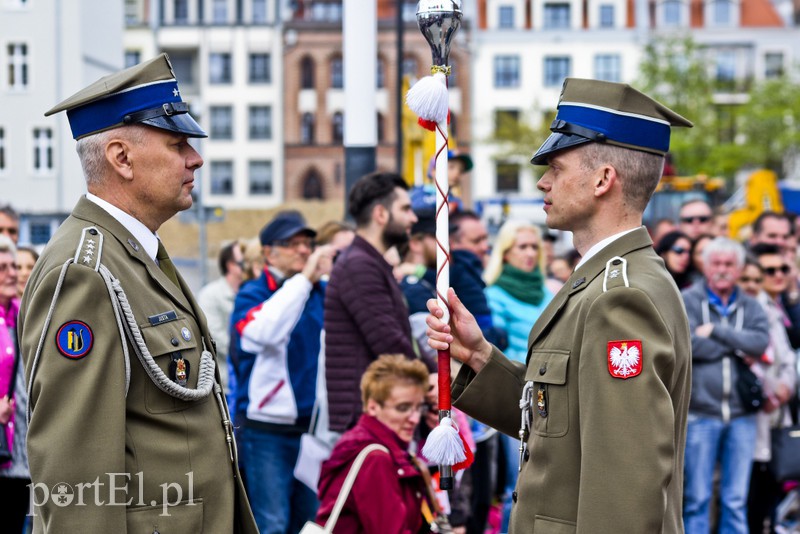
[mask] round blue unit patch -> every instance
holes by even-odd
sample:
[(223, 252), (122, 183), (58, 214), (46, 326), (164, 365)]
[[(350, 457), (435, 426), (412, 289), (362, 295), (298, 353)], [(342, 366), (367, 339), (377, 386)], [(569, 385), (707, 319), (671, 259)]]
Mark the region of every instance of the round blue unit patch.
[(60, 353), (68, 359), (77, 360), (86, 356), (90, 351), (93, 345), (93, 334), (91, 328), (83, 322), (77, 320), (73, 320), (62, 325), (59, 329), (56, 336), (56, 345)]

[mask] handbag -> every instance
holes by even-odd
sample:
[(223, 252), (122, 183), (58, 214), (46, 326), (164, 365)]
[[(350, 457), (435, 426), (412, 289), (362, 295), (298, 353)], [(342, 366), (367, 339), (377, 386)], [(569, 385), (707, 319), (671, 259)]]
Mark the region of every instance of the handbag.
[[(6, 464), (12, 460), (12, 456), (11, 447), (8, 438), (6, 424), (0, 426), (0, 465)], [(19, 344), (16, 335), (13, 335), (15, 352), (14, 361), (12, 368), (12, 372), (10, 376), (10, 382), (7, 394), (9, 400), (13, 398), (16, 382), (16, 377), (20, 360)]]
[(326, 524), (324, 527), (312, 521), (306, 522), (299, 534), (331, 534), (333, 530), (354, 483), (357, 475), (361, 468), (368, 454), (375, 451), (382, 451), (389, 455), (389, 450), (382, 445), (376, 444), (368, 445), (359, 453), (349, 471)]
[(742, 358), (734, 356), (733, 358), (736, 363), (738, 374), (738, 379), (736, 383), (736, 390), (741, 402), (743, 408), (746, 412), (753, 413), (758, 412), (763, 407), (764, 401), (763, 386), (761, 381), (744, 361)]
[[(800, 480), (800, 424), (798, 424), (798, 415), (797, 410), (789, 410), (792, 418), (792, 425), (784, 428), (771, 428), (771, 455), (770, 468), (775, 479), (780, 482), (788, 480)], [(784, 409), (789, 409), (787, 405)], [(781, 421), (785, 418), (781, 417)]]

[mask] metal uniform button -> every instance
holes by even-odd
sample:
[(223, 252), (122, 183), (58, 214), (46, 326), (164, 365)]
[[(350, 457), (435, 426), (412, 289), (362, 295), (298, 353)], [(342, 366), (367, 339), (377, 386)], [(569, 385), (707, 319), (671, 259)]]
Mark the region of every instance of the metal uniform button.
[(170, 339), (172, 345), (177, 347), (179, 345), (179, 341), (175, 338), (174, 337)]
[(528, 462), (527, 461), (529, 460), (530, 454), (529, 450), (527, 449), (526, 448), (523, 455), (524, 461)]
[(622, 263), (622, 260), (618, 259), (616, 259), (612, 261), (613, 266), (614, 265), (618, 265)]
[(517, 491), (513, 491), (512, 494), (512, 500), (515, 504), (517, 502), (518, 498), (518, 496)]
[(546, 367), (547, 369), (546, 363), (539, 368), (539, 373), (540, 375), (544, 375), (546, 372)]
[(97, 235), (98, 233), (98, 232), (95, 228), (92, 228), (88, 230), (91, 235)]

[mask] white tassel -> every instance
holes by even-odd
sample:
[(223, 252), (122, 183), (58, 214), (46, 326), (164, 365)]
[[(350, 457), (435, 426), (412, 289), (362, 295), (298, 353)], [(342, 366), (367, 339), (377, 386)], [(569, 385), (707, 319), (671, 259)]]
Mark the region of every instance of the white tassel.
[(422, 450), (423, 455), (431, 462), (441, 465), (454, 465), (464, 461), (466, 457), (464, 446), (454, 422), (451, 418), (445, 417), (440, 422), (438, 426), (431, 431)]
[(445, 74), (441, 72), (438, 72), (433, 75), (424, 77), (417, 81), (414, 85), (408, 92), (406, 96), (406, 102), (410, 109), (416, 113), (419, 117), (425, 120), (432, 121), (442, 124), (446, 124), (449, 103), (448, 98), (448, 93)]

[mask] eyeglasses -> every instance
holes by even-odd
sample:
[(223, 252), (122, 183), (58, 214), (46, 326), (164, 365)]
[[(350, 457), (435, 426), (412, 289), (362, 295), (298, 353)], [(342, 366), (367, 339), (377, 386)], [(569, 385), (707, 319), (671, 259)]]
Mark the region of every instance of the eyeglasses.
[(751, 283), (761, 284), (764, 280), (761, 278), (743, 276), (739, 278), (739, 282), (744, 284)]
[(686, 248), (678, 246), (674, 246), (670, 248), (670, 251), (680, 255), (691, 252), (688, 248)]
[(680, 221), (683, 223), (691, 223), (696, 222), (705, 223), (709, 221), (712, 217), (705, 215), (700, 216), (692, 216), (680, 217)]
[(784, 275), (788, 275), (790, 271), (790, 267), (785, 264), (779, 267), (762, 267), (762, 271), (769, 276), (775, 276), (779, 272)]
[(0, 234), (6, 234), (10, 236), (15, 236), (19, 233), (17, 232), (19, 231), (17, 227), (0, 227)]
[(406, 416), (410, 415), (415, 412), (422, 414), (426, 413), (430, 409), (430, 405), (427, 403), (419, 404), (405, 403), (401, 403), (396, 405), (382, 405), (382, 407), (393, 410), (402, 415)]
[(302, 246), (304, 246), (312, 250), (315, 248), (316, 244), (313, 239), (293, 239), (291, 240), (277, 240), (272, 243), (273, 246), (275, 246), (287, 248), (298, 249)]

